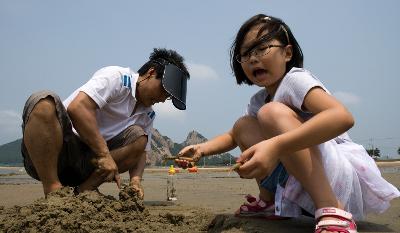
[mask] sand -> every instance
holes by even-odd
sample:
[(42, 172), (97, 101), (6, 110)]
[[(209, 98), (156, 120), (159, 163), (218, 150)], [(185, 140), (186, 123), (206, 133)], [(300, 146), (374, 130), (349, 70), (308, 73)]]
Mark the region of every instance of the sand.
[[(308, 217), (304, 217), (280, 221), (267, 221), (263, 219), (234, 218), (233, 212), (244, 202), (243, 196), (248, 193), (257, 194), (257, 186), (254, 181), (241, 179), (234, 173), (230, 173), (223, 169), (201, 169), (198, 174), (189, 173), (182, 171), (176, 175), (176, 192), (178, 200), (173, 202), (166, 200), (167, 169), (146, 169), (143, 184), (145, 191), (145, 201), (138, 200), (134, 192), (126, 185), (119, 193), (115, 184), (110, 183), (100, 186), (100, 192), (89, 192), (74, 196), (72, 190), (67, 188), (53, 194), (47, 199), (43, 198), (41, 184), (23, 174), (8, 176), (0, 176), (0, 232), (285, 232), (313, 232), (314, 220)], [(358, 222), (359, 232), (400, 232), (400, 199), (392, 200), (392, 206), (383, 214), (368, 216), (364, 221)], [(395, 172), (384, 173), (384, 177), (397, 187), (400, 187), (400, 179), (399, 170), (396, 166)], [(123, 174), (125, 184), (127, 182), (127, 174)]]
[(188, 211), (183, 209), (184, 214), (179, 212), (167, 211), (160, 213), (150, 213), (145, 207), (143, 201), (137, 198), (135, 191), (130, 186), (125, 186), (119, 194), (119, 200), (109, 195), (107, 196), (95, 191), (85, 192), (76, 196), (73, 193), (72, 188), (66, 187), (54, 193), (51, 193), (47, 199), (40, 199), (29, 205), (12, 207), (1, 212), (0, 217), (1, 221), (0, 228), (5, 229), (9, 232), (116, 232), (186, 232), (189, 225), (195, 231), (206, 231), (209, 223), (212, 219), (212, 214), (198, 209)]

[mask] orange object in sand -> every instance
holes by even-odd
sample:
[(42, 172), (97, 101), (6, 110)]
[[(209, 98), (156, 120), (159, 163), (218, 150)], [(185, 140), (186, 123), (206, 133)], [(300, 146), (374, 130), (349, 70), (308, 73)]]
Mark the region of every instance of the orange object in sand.
[(198, 168), (196, 166), (192, 166), (194, 167), (188, 168), (188, 172), (191, 173), (197, 173), (198, 172)]

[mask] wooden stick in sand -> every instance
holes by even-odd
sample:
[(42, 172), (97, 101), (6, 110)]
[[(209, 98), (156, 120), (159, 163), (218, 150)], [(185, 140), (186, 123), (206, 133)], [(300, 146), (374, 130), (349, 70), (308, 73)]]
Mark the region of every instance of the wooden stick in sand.
[(193, 162), (193, 158), (189, 157), (183, 157), (171, 156), (167, 156), (162, 159), (164, 160), (177, 160), (175, 159), (190, 161), (188, 162)]
[(240, 167), (242, 164), (243, 163), (237, 163), (231, 167), (231, 171), (237, 171)]

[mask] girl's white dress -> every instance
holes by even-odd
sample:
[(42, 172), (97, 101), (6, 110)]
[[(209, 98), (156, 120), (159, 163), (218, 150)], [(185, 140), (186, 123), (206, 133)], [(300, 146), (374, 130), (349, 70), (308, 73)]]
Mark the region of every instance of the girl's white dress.
[[(390, 200), (400, 196), (399, 190), (383, 178), (375, 162), (367, 153), (363, 146), (355, 143), (350, 139), (347, 132), (337, 137), (318, 146), (320, 152), (327, 177), (337, 197), (345, 206), (345, 210), (351, 213), (356, 220), (362, 219), (364, 215), (371, 212), (380, 213), (386, 210), (390, 205)], [(285, 104), (295, 110), (305, 121), (312, 117), (311, 113), (303, 111), (302, 106), (306, 94), (314, 87), (322, 87), (328, 94), (329, 92), (318, 79), (305, 69), (297, 68), (292, 68), (285, 76), (281, 82), (272, 100), (278, 102)], [(278, 185), (275, 197), (275, 214), (283, 216), (294, 217), (301, 215), (301, 207), (310, 213), (314, 213), (315, 209), (313, 202), (297, 180), (292, 176), (290, 176), (284, 188)], [(246, 114), (256, 117), (258, 111), (266, 102), (269, 98), (265, 89), (262, 89), (252, 97), (247, 108)]]

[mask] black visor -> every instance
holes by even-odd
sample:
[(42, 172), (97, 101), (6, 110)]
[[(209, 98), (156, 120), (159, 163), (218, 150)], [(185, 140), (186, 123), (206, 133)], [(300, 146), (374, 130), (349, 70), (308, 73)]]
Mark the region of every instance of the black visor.
[(176, 66), (172, 64), (167, 64), (164, 69), (164, 73), (162, 79), (162, 84), (165, 90), (171, 95), (172, 99), (172, 101), (175, 107), (181, 110), (185, 110), (186, 108), (186, 100), (187, 86), (187, 82), (188, 74), (187, 74)]

